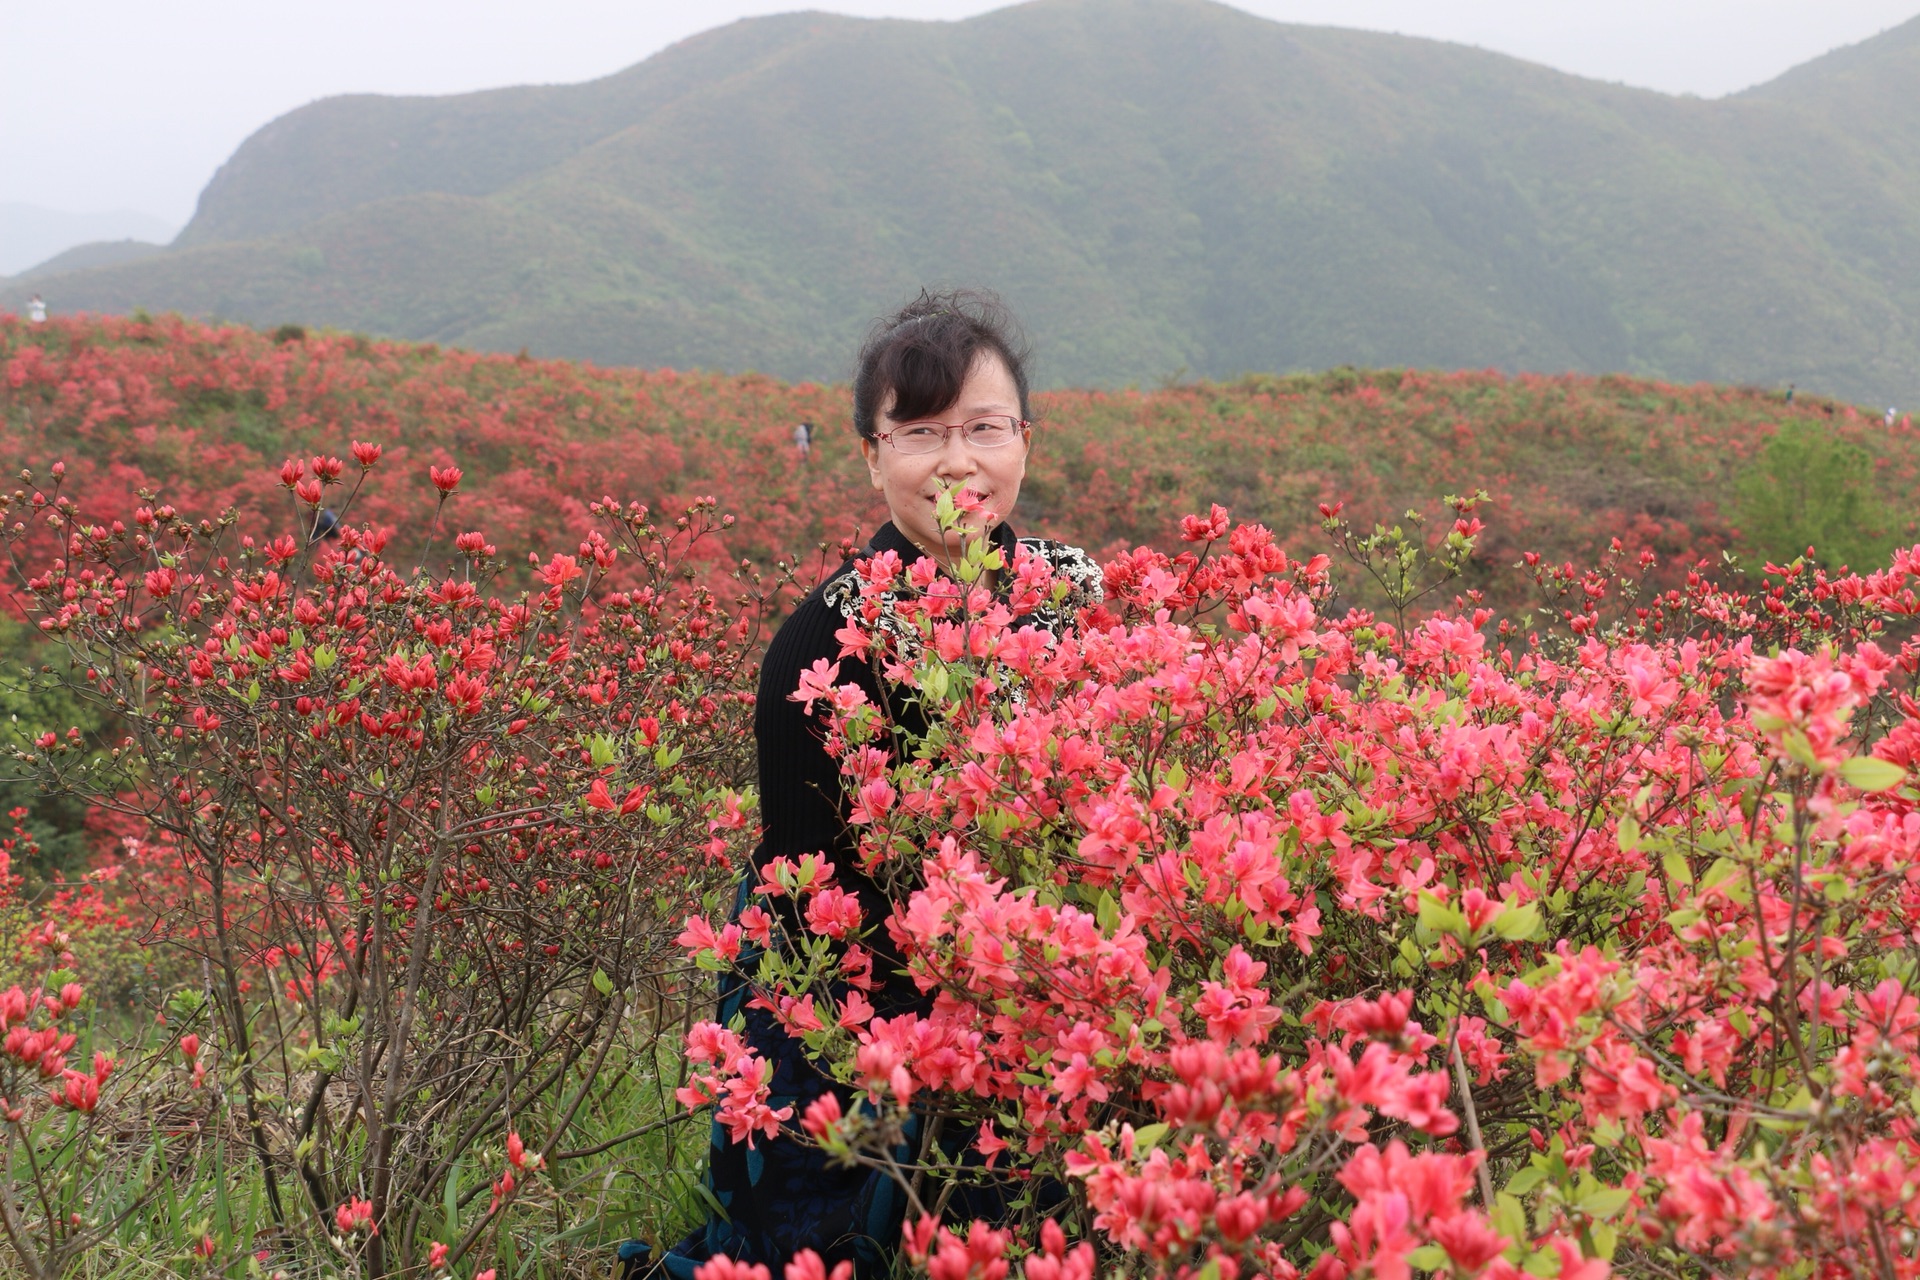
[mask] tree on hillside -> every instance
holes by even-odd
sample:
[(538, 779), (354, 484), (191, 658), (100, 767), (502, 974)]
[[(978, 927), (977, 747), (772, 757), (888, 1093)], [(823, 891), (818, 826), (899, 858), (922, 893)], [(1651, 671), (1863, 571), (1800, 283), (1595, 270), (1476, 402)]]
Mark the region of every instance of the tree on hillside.
[(1865, 447), (1836, 438), (1826, 426), (1804, 418), (1783, 422), (1736, 484), (1734, 512), (1749, 553), (1758, 558), (1786, 564), (1813, 546), (1824, 564), (1847, 564), (1865, 572), (1884, 563), (1894, 546), (1893, 518), (1876, 491), (1874, 457)]

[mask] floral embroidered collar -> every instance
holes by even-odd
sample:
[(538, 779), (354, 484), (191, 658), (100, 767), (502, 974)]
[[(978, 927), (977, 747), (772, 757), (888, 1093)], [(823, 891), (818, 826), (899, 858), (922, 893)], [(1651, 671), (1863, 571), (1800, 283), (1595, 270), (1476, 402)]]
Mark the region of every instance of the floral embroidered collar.
[[(883, 524), (859, 555), (825, 585), (822, 599), (849, 621), (885, 631), (895, 642), (897, 659), (910, 663), (921, 642), (917, 628), (904, 623), (897, 610), (900, 603), (921, 593), (909, 579), (914, 563), (927, 558), (891, 521)], [(1005, 601), (1023, 578), (1022, 568), (1029, 560), (1038, 562), (1026, 570), (1026, 577), (1041, 568), (1050, 579), (1067, 582), (1069, 590), (1058, 601), (1049, 596), (1023, 610), (1014, 620), (1014, 626), (1033, 625), (1056, 634), (1079, 610), (1099, 604), (1104, 597), (1102, 568), (1082, 549), (1048, 539), (1020, 537), (1003, 521), (990, 534), (1007, 562), (998, 594)], [(900, 568), (889, 583), (871, 585), (871, 575), (857, 567), (892, 552)]]

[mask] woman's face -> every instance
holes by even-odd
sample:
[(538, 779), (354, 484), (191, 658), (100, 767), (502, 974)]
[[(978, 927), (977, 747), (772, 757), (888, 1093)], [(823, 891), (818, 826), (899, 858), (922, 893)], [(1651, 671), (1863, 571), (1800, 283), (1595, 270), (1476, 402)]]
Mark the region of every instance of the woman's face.
[[(893, 524), (917, 546), (937, 558), (949, 560), (958, 555), (966, 538), (982, 536), (1010, 513), (1017, 502), (1029, 452), (1030, 433), (1023, 431), (1019, 440), (999, 448), (979, 449), (964, 442), (959, 432), (948, 432), (942, 448), (930, 454), (902, 455), (890, 442), (862, 439), (861, 446), (875, 488), (884, 494)], [(1003, 361), (994, 353), (983, 353), (976, 361), (955, 402), (932, 420), (952, 426), (985, 415), (1021, 416), (1018, 389)], [(980, 500), (980, 509), (963, 515), (962, 529), (943, 534), (936, 513), (937, 498), (943, 490), (952, 490), (957, 498), (968, 492)], [(882, 434), (900, 425), (887, 417), (895, 398), (890, 390), (881, 404), (877, 423)]]

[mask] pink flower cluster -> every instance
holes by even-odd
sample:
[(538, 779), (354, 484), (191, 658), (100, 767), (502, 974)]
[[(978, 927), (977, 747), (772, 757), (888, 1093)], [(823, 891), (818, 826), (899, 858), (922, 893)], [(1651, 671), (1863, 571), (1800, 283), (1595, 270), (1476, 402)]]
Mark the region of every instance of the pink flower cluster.
[(772, 1064), (756, 1056), (736, 1034), (710, 1021), (697, 1024), (687, 1035), (687, 1056), (690, 1062), (711, 1068), (693, 1073), (687, 1084), (676, 1090), (676, 1097), (690, 1109), (713, 1104), (732, 1141), (745, 1141), (751, 1147), (757, 1135), (771, 1137), (778, 1135), (782, 1123), (792, 1118), (792, 1107), (772, 1108), (767, 1105)]
[[(1484, 610), (1439, 611), (1400, 628), (1368, 612), (1334, 610), (1325, 557), (1301, 563), (1220, 511), (1185, 524), (1189, 552), (1134, 551), (1107, 565), (1108, 601), (1058, 637), (1018, 622), (1049, 585), (1028, 560), (1001, 568), (1017, 600), (949, 587), (926, 565), (864, 564), (864, 621), (842, 633), (844, 661), (877, 661), (937, 726), (917, 760), (885, 755), (881, 712), (823, 665), (794, 694), (821, 715), (852, 794), (860, 869), (890, 890), (892, 914), (879, 922), (808, 909), (790, 937), (762, 910), (719, 926), (692, 919), (681, 942), (710, 965), (731, 963), (748, 935), (762, 948), (757, 993), (828, 1071), (875, 1105), (851, 1112), (824, 1098), (794, 1127), (759, 1103), (762, 1065), (718, 1026), (698, 1029), (689, 1053), (719, 1068), (682, 1095), (743, 1134), (810, 1140), (879, 1168), (909, 1108), (972, 1138), (978, 1164), (939, 1161), (935, 1177), (1063, 1180), (1106, 1245), (1169, 1273), (1353, 1276), (1556, 1274), (1598, 1280), (1624, 1254), (1780, 1275), (1814, 1257), (1872, 1274), (1920, 1225), (1919, 974), (1897, 957), (1920, 939), (1920, 796), (1904, 772), (1920, 755), (1916, 645), (1865, 640), (1911, 612), (1915, 557), (1878, 576), (1816, 582), (1806, 600), (1748, 615), (1703, 586), (1668, 633), (1591, 616), (1572, 633), (1495, 642)], [(1001, 1274), (1027, 1234), (978, 1225), (963, 1239), (929, 1223), (908, 1231), (908, 1259), (942, 1278)], [(868, 1017), (869, 936), (884, 929), (928, 1002), (919, 1014)], [(1803, 645), (1758, 657), (1753, 635), (1789, 614)], [(816, 870), (762, 886), (819, 901), (833, 878)], [(1044, 1247), (1027, 1265), (1066, 1266)]]
[[(69, 1069), (66, 1056), (78, 1042), (78, 1034), (61, 1029), (62, 1020), (85, 1003), (85, 989), (78, 983), (68, 982), (55, 995), (38, 990), (29, 992), (16, 985), (0, 993), (0, 1031), (5, 1035), (0, 1050), (22, 1075), (55, 1082), (47, 1097), (54, 1106), (90, 1114), (99, 1106), (101, 1090), (118, 1064), (104, 1050), (95, 1052), (90, 1071)], [(0, 1114), (13, 1121), (21, 1119), (22, 1111), (0, 1095)]]

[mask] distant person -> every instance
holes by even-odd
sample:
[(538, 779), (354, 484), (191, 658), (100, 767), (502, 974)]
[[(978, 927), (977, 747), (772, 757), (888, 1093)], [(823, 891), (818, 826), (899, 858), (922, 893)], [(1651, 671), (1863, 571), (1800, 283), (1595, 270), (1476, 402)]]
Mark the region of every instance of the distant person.
[(1898, 412), (1896, 407), (1890, 407), (1886, 410), (1885, 419), (1885, 425), (1890, 428), (1894, 425)]
[(793, 439), (798, 455), (803, 462), (809, 460), (814, 429), (814, 425), (810, 422), (802, 422), (795, 425), (793, 429)]
[(323, 508), (317, 511), (308, 541), (310, 547), (330, 540), (340, 539), (339, 519), (331, 509)]
[(30, 322), (34, 324), (44, 323), (47, 319), (47, 305), (39, 294), (35, 293), (31, 297), (28, 308)]
[(1786, 393), (1785, 402), (1790, 405), (1794, 402), (1796, 388), (1794, 383), (1790, 382)]

